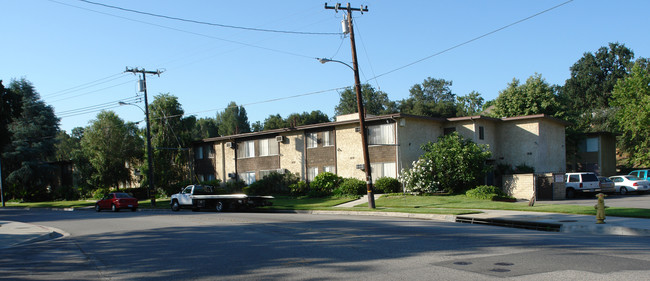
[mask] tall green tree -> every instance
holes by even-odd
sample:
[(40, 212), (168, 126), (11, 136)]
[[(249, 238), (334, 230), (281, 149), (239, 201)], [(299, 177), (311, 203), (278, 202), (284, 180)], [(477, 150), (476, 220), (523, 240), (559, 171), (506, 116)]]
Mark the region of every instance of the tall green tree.
[(451, 90), (452, 81), (447, 81), (443, 79), (437, 79), (429, 77), (422, 82), (424, 83), (413, 85), (409, 91), (410, 97), (401, 101), (399, 105), (400, 112), (410, 114), (434, 117), (455, 117), (457, 109), (455, 93), (454, 95)]
[(495, 101), (493, 115), (497, 117), (509, 117), (525, 115), (541, 114), (545, 114), (553, 116), (561, 115), (560, 106), (557, 95), (557, 87), (549, 85), (541, 75), (536, 73), (528, 78), (524, 84), (520, 84), (519, 80), (515, 79), (509, 84), (507, 88), (501, 91)]
[[(189, 122), (194, 124), (192, 131), (192, 139), (202, 139), (215, 137), (219, 136), (218, 130), (218, 126), (215, 118), (201, 118), (193, 122)], [(188, 119), (194, 118), (195, 117), (189, 116)]]
[(216, 120), (217, 121), (219, 134), (222, 136), (251, 132), (251, 128), (248, 119), (245, 108), (243, 106), (239, 106), (234, 102), (230, 102), (228, 106), (223, 112), (217, 113)]
[[(385, 92), (381, 91), (377, 91), (369, 84), (361, 84), (361, 91), (364, 103), (364, 109), (366, 114), (379, 115), (388, 114), (397, 112), (397, 106), (395, 102), (390, 100)], [(356, 91), (352, 86), (340, 93), (340, 99), (339, 103), (335, 108), (335, 115), (341, 115), (350, 114), (358, 112), (358, 106), (357, 102)]]
[(46, 162), (48, 158), (52, 157), (55, 151), (56, 134), (58, 130), (59, 120), (55, 115), (53, 108), (43, 102), (31, 82), (24, 79), (14, 80), (10, 83), (8, 90), (14, 94), (13, 101), (18, 103), (9, 106), (12, 110), (13, 119), (8, 123), (7, 130), (10, 137), (10, 142), (4, 149), (3, 158), (7, 160), (2, 163), (9, 173), (6, 178), (6, 182), (11, 185), (10, 195), (26, 200), (39, 200), (48, 199), (47, 187), (54, 178), (54, 168)]
[(324, 113), (319, 110), (314, 110), (316, 111), (299, 113), (294, 113), (288, 116), (285, 122), (290, 127), (300, 126), (314, 124), (329, 122), (329, 117)]
[(478, 92), (473, 91), (468, 94), (464, 96), (457, 96), (457, 116), (471, 116), (479, 114), (482, 110), (484, 104), (484, 100)]
[(633, 62), (634, 53), (623, 44), (615, 43), (609, 43), (608, 47), (602, 47), (594, 54), (587, 52), (570, 68), (571, 76), (562, 88), (561, 94), (565, 110), (568, 114), (567, 119), (576, 125), (571, 129), (578, 132), (601, 131), (613, 131), (616, 127), (614, 116), (615, 112), (610, 109), (609, 103), (614, 86), (618, 80), (623, 78), (628, 74)]
[[(193, 138), (192, 130), (196, 127), (196, 121), (194, 117), (188, 118), (183, 117), (184, 111), (176, 96), (166, 93), (162, 93), (154, 97), (154, 101), (150, 104), (152, 147), (153, 145), (154, 186), (163, 190), (172, 190), (173, 186), (184, 179), (188, 178), (189, 172), (189, 155), (186, 148), (189, 148)], [(149, 179), (145, 176), (143, 184), (148, 183)], [(143, 167), (143, 171), (148, 171), (148, 167)]]
[(22, 107), (22, 101), (19, 95), (15, 93), (9, 89), (5, 88), (0, 79), (0, 153), (2, 152), (4, 147), (8, 145), (11, 141), (11, 135), (9, 131), (9, 124), (16, 118), (20, 115)]
[(126, 123), (112, 111), (102, 111), (97, 116), (84, 131), (81, 146), (90, 163), (95, 171), (90, 181), (97, 187), (104, 188), (119, 187), (119, 183), (128, 182), (132, 180), (130, 167), (134, 167), (142, 156), (143, 152), (144, 143), (143, 139), (139, 137), (137, 126), (133, 123)]
[(621, 139), (622, 147), (629, 155), (630, 164), (641, 167), (650, 167), (650, 125), (650, 72), (649, 61), (646, 59), (639, 59), (632, 68), (630, 75), (623, 79), (619, 79), (613, 90), (611, 104), (619, 109), (616, 115), (618, 121), (619, 129), (622, 134)]

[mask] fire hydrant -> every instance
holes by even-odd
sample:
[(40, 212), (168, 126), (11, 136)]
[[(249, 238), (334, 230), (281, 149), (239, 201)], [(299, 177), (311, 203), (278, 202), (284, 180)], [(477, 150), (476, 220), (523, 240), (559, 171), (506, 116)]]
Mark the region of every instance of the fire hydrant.
[(596, 223), (599, 224), (604, 224), (605, 222), (605, 209), (609, 206), (605, 206), (604, 197), (608, 196), (602, 193), (600, 193), (595, 196), (598, 198), (597, 204), (593, 207), (597, 210), (596, 217)]

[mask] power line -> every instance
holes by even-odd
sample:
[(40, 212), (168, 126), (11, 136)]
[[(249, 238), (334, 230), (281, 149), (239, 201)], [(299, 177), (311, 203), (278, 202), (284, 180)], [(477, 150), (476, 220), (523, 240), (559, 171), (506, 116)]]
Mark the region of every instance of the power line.
[[(129, 75), (127, 74), (122, 73), (118, 73), (102, 78), (89, 82), (76, 86), (67, 89), (61, 90), (44, 96), (42, 97), (46, 97), (50, 98), (59, 96), (67, 94), (71, 92), (79, 91), (85, 89), (89, 88), (112, 81), (116, 80), (124, 76)], [(116, 78), (113, 78), (117, 76), (121, 76)]]
[(107, 102), (100, 104), (73, 109), (60, 112), (55, 115), (60, 118), (67, 118), (91, 113), (115, 108), (120, 107), (118, 102), (121, 101), (125, 102), (136, 103), (141, 101), (141, 97), (138, 96), (134, 97)]
[(368, 81), (376, 79), (380, 77), (400, 70), (434, 57), (447, 52), (465, 45), (483, 38), (518, 24), (538, 16), (560, 7), (566, 5), (574, 0), (569, 0), (562, 3), (542, 11), (532, 15), (509, 24), (499, 28), (483, 34), (474, 38), (461, 43), (433, 54), (405, 65), (381, 74), (367, 80)]
[(60, 99), (53, 101), (49, 102), (52, 103), (62, 101), (78, 97), (94, 93), (112, 88), (120, 86), (126, 84), (134, 82), (138, 80), (132, 80), (121, 83), (92, 91), (65, 98)]
[(189, 19), (187, 19), (169, 16), (129, 9), (111, 5), (84, 0), (78, 0), (85, 3), (86, 3), (124, 11), (156, 17), (173, 20), (197, 24), (220, 27), (227, 28), (261, 32), (282, 33), (289, 34), (312, 35), (339, 35), (342, 33), (322, 32), (306, 32), (294, 31), (278, 30), (255, 28), (213, 23)]

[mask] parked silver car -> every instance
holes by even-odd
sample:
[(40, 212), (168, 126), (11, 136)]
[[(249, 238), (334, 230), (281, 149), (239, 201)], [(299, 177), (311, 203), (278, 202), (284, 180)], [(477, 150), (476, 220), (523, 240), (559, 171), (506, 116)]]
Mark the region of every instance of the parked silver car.
[(601, 192), (608, 193), (612, 193), (616, 192), (616, 190), (615, 183), (610, 179), (606, 177), (600, 176), (598, 176), (599, 183), (600, 189), (601, 187)]
[(650, 190), (650, 182), (640, 179), (635, 176), (629, 175), (620, 175), (616, 176), (609, 177), (615, 184), (616, 191), (622, 195), (627, 194), (625, 193), (631, 192), (644, 193)]

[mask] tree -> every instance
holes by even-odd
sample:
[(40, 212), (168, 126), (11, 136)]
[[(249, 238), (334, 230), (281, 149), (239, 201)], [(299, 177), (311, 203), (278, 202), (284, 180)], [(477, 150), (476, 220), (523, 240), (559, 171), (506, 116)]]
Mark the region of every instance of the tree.
[[(24, 79), (18, 80), (13, 80), (9, 86), (10, 95), (5, 90), (4, 97), (10, 97), (3, 101), (3, 108), (10, 108), (9, 116), (13, 116), (7, 127), (7, 131), (10, 138), (10, 142), (5, 149), (3, 156), (7, 161), (2, 163), (8, 174), (6, 180), (12, 187), (12, 196), (17, 196), (25, 200), (40, 200), (47, 199), (47, 187), (54, 178), (54, 168), (45, 161), (55, 153), (55, 137), (58, 130), (59, 120), (55, 115), (53, 108), (40, 100), (40, 96), (31, 83)], [(10, 100), (16, 104), (6, 104), (6, 100)]]
[(480, 145), (475, 143), (469, 139), (466, 139), (455, 133), (440, 137), (436, 143), (431, 142), (424, 144), (421, 148), (426, 152), (419, 158), (429, 162), (432, 167), (433, 181), (438, 183), (441, 189), (451, 193), (459, 193), (472, 188), (479, 184), (490, 167), (486, 165), (486, 160), (490, 158), (491, 154), (486, 145)]
[(217, 113), (216, 120), (217, 121), (219, 134), (222, 136), (251, 132), (250, 123), (249, 123), (245, 108), (243, 106), (239, 106), (234, 102), (230, 102), (228, 106), (223, 112)]
[(468, 94), (464, 96), (457, 97), (457, 116), (471, 116), (479, 114), (482, 110), (484, 101), (479, 92), (473, 91)]
[(506, 89), (502, 90), (496, 100), (493, 115), (497, 117), (508, 117), (538, 114), (545, 114), (553, 116), (561, 115), (560, 106), (557, 95), (557, 87), (549, 85), (541, 75), (536, 73), (528, 78), (525, 84), (520, 85), (519, 80), (515, 79), (510, 83)]
[[(387, 94), (381, 91), (377, 91), (369, 84), (363, 84), (361, 87), (361, 92), (363, 97), (365, 114), (379, 115), (388, 114), (397, 112), (397, 106), (395, 102), (390, 101)], [(340, 115), (356, 113), (358, 112), (358, 107), (356, 94), (356, 90), (350, 86), (340, 93), (340, 99), (339, 103), (335, 108), (335, 114)]]
[(619, 109), (616, 114), (619, 128), (622, 133), (621, 142), (624, 149), (629, 155), (629, 160), (631, 164), (642, 167), (646, 167), (650, 166), (650, 140), (648, 137), (650, 134), (650, 72), (649, 61), (646, 59), (639, 59), (632, 68), (630, 74), (626, 78), (618, 80), (613, 90), (611, 104)]
[(410, 97), (401, 101), (399, 105), (400, 112), (409, 114), (434, 117), (455, 117), (456, 115), (457, 108), (455, 103), (456, 99), (450, 88), (452, 85), (452, 81), (447, 81), (443, 79), (437, 79), (429, 77), (421, 84), (417, 84), (411, 87), (410, 91)]
[(275, 114), (277, 115), (269, 115), (269, 117), (264, 120), (263, 129), (263, 130), (267, 130), (285, 128), (289, 127), (289, 125), (286, 120), (283, 119), (280, 114)]
[[(163, 190), (171, 190), (174, 185), (187, 178), (189, 171), (189, 155), (186, 148), (189, 148), (192, 141), (192, 131), (195, 126), (196, 120), (193, 118), (183, 118), (184, 112), (178, 98), (168, 93), (162, 94), (162, 93), (154, 97), (154, 101), (149, 105), (151, 116), (151, 139), (153, 149), (154, 177), (156, 187)], [(145, 176), (143, 184), (148, 183), (149, 179)], [(147, 171), (147, 176), (149, 167), (146, 167), (142, 170)]]
[(330, 121), (328, 116), (324, 113), (319, 110), (317, 110), (310, 113), (304, 112), (300, 114), (294, 113), (288, 116), (285, 122), (289, 127), (293, 127), (313, 124), (324, 123)]
[(137, 160), (140, 159), (143, 153), (144, 142), (138, 135), (138, 130), (134, 123), (126, 123), (121, 119), (112, 111), (102, 111), (97, 116), (84, 131), (81, 146), (90, 163), (95, 171), (91, 179), (92, 184), (101, 188), (119, 187), (119, 183), (124, 182), (131, 182), (131, 171), (128, 167), (134, 167)]
[[(200, 118), (194, 122), (194, 125), (192, 131), (192, 139), (202, 139), (215, 137), (219, 136), (218, 131), (218, 127), (216, 119), (212, 118)], [(194, 118), (192, 117), (186, 117), (189, 118)]]
[(570, 68), (571, 76), (562, 88), (561, 95), (568, 114), (567, 119), (576, 125), (575, 131), (581, 132), (592, 131), (612, 131), (617, 126), (609, 122), (615, 120), (614, 116), (615, 112), (609, 110), (609, 103), (614, 86), (618, 80), (626, 76), (632, 64), (634, 53), (622, 44), (616, 43), (611, 43), (606, 47), (602, 47), (594, 54), (587, 52)]

